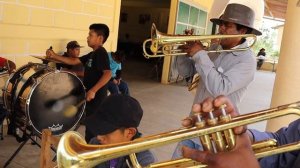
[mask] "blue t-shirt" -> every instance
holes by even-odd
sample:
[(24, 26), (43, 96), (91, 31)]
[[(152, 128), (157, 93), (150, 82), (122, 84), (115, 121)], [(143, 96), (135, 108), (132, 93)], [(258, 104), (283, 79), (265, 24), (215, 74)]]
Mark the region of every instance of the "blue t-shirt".
[(111, 71), (112, 71), (112, 78), (115, 78), (116, 76), (116, 74), (117, 70), (121, 70), (121, 63), (117, 63), (117, 62), (113, 60), (111, 53), (112, 52), (108, 52), (109, 59)]

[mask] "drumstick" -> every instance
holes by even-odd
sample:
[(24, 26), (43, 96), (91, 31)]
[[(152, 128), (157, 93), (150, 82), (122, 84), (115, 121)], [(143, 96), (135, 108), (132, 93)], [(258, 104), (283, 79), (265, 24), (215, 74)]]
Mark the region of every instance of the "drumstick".
[(80, 95), (81, 92), (82, 91), (77, 88), (75, 88), (71, 90), (70, 93), (67, 94), (56, 99), (52, 99), (46, 102), (45, 103), (45, 107), (47, 107), (47, 108), (55, 106), (55, 104), (59, 101), (63, 100), (71, 96), (76, 96)]
[(75, 105), (71, 105), (65, 108), (64, 112), (63, 110), (63, 115), (70, 118), (76, 115), (77, 112), (79, 107), (83, 104), (84, 104), (86, 100), (84, 100), (86, 99), (82, 100), (78, 103)]

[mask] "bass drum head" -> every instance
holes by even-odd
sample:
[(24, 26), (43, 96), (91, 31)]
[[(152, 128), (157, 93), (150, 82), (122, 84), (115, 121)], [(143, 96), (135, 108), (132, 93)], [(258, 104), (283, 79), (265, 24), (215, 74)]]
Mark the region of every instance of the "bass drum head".
[[(42, 130), (47, 128), (51, 130), (53, 135), (59, 135), (75, 127), (80, 120), (83, 114), (85, 106), (85, 103), (81, 103), (85, 98), (85, 90), (83, 85), (79, 78), (72, 74), (68, 72), (62, 71), (54, 71), (56, 72), (51, 72), (45, 75), (40, 79), (38, 79), (37, 84), (33, 86), (30, 92), (29, 97), (26, 103), (26, 107), (30, 122), (34, 129), (41, 134)], [(74, 109), (72, 115), (66, 115), (66, 110), (70, 109)]]

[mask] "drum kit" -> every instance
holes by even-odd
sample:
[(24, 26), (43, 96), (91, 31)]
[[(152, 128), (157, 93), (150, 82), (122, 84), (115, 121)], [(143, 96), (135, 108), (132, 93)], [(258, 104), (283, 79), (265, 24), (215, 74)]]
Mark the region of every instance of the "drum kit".
[[(7, 162), (6, 165), (13, 159), (27, 141), (31, 139), (34, 143), (39, 145), (36, 141), (37, 137), (41, 138), (42, 130), (45, 129), (49, 129), (54, 136), (59, 136), (70, 130), (77, 129), (84, 112), (85, 106), (85, 98), (86, 94), (84, 86), (80, 79), (74, 74), (70, 72), (57, 69), (46, 64), (38, 63), (29, 63), (21, 67), (11, 74), (4, 72), (0, 74), (0, 84), (2, 95), (0, 102), (6, 111), (7, 115), (8, 131), (15, 136), (19, 142), (24, 141), (17, 150)], [(45, 62), (49, 62), (59, 63), (47, 59), (44, 57), (32, 56)], [(69, 110), (75, 107), (72, 114), (71, 116)]]

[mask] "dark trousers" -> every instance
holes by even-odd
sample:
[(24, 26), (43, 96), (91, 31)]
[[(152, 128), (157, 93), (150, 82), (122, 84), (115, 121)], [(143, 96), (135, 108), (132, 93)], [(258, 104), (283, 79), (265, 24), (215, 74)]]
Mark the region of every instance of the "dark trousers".
[(130, 95), (129, 91), (128, 84), (122, 80), (121, 80), (119, 85), (117, 85), (114, 83), (112, 82), (114, 81), (109, 81), (107, 85), (108, 85), (108, 90), (109, 90), (111, 94), (116, 94), (121, 93), (125, 95)]
[(260, 69), (264, 62), (264, 60), (260, 60), (260, 58), (257, 62), (257, 69)]
[(7, 115), (7, 113), (6, 108), (5, 110), (2, 104), (0, 104), (0, 124), (1, 126), (4, 120)]
[[(87, 102), (85, 112), (85, 118), (89, 117), (90, 116), (96, 112), (99, 107), (99, 106), (103, 100), (107, 97), (107, 87), (103, 88), (97, 92), (95, 98), (89, 102)], [(95, 137), (97, 135), (94, 135), (90, 132), (88, 127), (86, 127), (85, 132), (85, 139), (87, 143), (89, 142), (91, 138)]]

